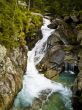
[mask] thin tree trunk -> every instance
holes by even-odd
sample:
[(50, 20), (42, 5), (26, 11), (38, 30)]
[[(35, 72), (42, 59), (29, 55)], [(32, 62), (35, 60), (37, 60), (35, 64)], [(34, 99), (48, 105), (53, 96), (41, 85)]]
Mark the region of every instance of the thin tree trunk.
[(29, 0), (28, 3), (28, 12), (30, 9), (30, 4), (31, 0)]

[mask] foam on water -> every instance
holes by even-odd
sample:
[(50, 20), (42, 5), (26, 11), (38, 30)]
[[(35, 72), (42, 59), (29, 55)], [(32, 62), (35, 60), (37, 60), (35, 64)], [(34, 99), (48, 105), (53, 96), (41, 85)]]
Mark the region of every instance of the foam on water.
[(49, 89), (53, 92), (57, 92), (60, 93), (63, 98), (63, 100), (65, 104), (65, 105), (68, 109), (69, 106), (69, 110), (72, 110), (71, 105), (71, 103), (70, 98), (72, 94), (70, 90), (71, 89), (69, 89), (66, 87), (65, 87), (61, 84), (50, 80), (43, 76), (39, 74), (38, 70), (36, 68), (36, 64), (38, 64), (41, 60), (45, 54), (47, 44), (46, 44), (48, 37), (55, 31), (52, 29), (50, 29), (46, 26), (50, 24), (50, 21), (48, 19), (44, 19), (43, 17), (43, 26), (41, 28), (43, 36), (43, 38), (37, 42), (35, 46), (32, 50), (28, 52), (28, 57), (27, 61), (28, 59), (27, 63), (28, 62), (27, 66), (26, 75), (24, 75), (23, 83), (23, 87), (21, 91), (18, 94), (16, 99), (14, 103), (14, 110), (19, 110), (16, 108), (26, 107), (30, 105), (32, 105), (33, 100), (38, 97), (39, 97), (41, 91), (44, 90)]

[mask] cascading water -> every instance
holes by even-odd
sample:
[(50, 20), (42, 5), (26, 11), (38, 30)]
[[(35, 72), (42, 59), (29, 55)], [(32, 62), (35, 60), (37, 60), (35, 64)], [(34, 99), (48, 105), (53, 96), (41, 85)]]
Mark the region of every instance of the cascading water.
[(70, 74), (75, 74), (74, 71), (74, 64), (69, 64), (69, 70)]
[(71, 64), (67, 62), (65, 62), (64, 66), (65, 64), (65, 72), (68, 73), (69, 71), (69, 74), (74, 74), (75, 76), (74, 69), (74, 64)]
[(36, 64), (38, 64), (44, 56), (45, 54), (47, 43), (47, 41), (48, 37), (55, 31), (52, 29), (50, 29), (46, 26), (50, 24), (50, 21), (47, 19), (43, 18), (43, 26), (41, 28), (43, 36), (43, 38), (37, 42), (35, 46), (32, 50), (28, 52), (28, 59), (27, 63), (28, 62), (27, 66), (26, 75), (24, 77), (23, 83), (23, 87), (21, 91), (19, 92), (15, 101), (14, 104), (13, 110), (21, 110), (21, 108), (27, 107), (32, 105), (33, 100), (38, 97), (39, 97), (39, 96), (41, 92), (41, 91), (49, 89), (51, 90), (51, 93), (56, 92), (60, 93), (62, 97), (62, 101), (63, 100), (66, 107), (67, 108), (69, 108), (69, 110), (72, 110), (71, 106), (71, 102), (70, 98), (72, 94), (70, 90), (66, 87), (65, 87), (61, 84), (50, 80), (41, 75), (36, 68)]

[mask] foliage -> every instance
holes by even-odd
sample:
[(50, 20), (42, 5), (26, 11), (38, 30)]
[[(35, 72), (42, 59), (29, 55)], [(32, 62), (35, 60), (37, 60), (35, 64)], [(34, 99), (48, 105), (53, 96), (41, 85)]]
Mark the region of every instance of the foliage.
[[(20, 44), (18, 39), (22, 38), (24, 40), (26, 36), (31, 37), (32, 37), (33, 33), (37, 30), (39, 26), (41, 26), (42, 21), (40, 17), (32, 15), (30, 12), (31, 11), (42, 13), (49, 12), (47, 13), (52, 13), (54, 15), (64, 16), (69, 15), (76, 15), (78, 16), (79, 14), (82, 15), (82, 4), (81, 0), (46, 0), (48, 1), (44, 0), (20, 0), (22, 2), (26, 2), (27, 3), (27, 7), (26, 7), (19, 5), (18, 1), (20, 1), (18, 0), (0, 0), (0, 43), (10, 48), (18, 46)], [(28, 6), (30, 6), (30, 11), (28, 11)], [(21, 31), (22, 32), (24, 33), (22, 37)], [(78, 27), (82, 27), (82, 26), (80, 26)]]
[(71, 14), (71, 12), (75, 11), (80, 12), (78, 11), (82, 10), (82, 1), (80, 0), (49, 0), (45, 1), (47, 0), (22, 0), (24, 1), (28, 2), (26, 3), (29, 4), (29, 1), (30, 1), (30, 9), (32, 10), (33, 8), (33, 11), (36, 11), (36, 9), (42, 11), (40, 12), (44, 12), (47, 11), (48, 12), (57, 15), (55, 14), (62, 16), (62, 15), (66, 15)]
[[(25, 40), (24, 42), (25, 37), (29, 31), (34, 31), (37, 27), (41, 25), (41, 19), (40, 17), (36, 17), (30, 14), (30, 12), (26, 9), (28, 8), (19, 5), (17, 1), (18, 0), (0, 0), (0, 42), (1, 44), (6, 46), (8, 48), (16, 47), (20, 45), (23, 45), (21, 44), (20, 43), (20, 39), (22, 39), (21, 42), (24, 46)], [(25, 34), (20, 34), (23, 33)]]

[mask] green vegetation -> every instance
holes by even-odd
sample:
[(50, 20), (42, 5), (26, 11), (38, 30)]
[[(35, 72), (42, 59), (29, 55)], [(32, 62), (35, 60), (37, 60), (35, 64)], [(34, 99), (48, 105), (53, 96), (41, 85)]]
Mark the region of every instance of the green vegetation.
[(76, 13), (77, 12), (78, 13), (82, 8), (82, 4), (81, 0), (48, 0), (47, 7), (48, 5), (48, 10), (52, 13), (57, 14), (63, 16), (64, 15), (68, 15), (72, 13)]
[(30, 11), (26, 10), (28, 9), (24, 7), (19, 5), (17, 1), (18, 0), (0, 0), (0, 44), (4, 45), (8, 48), (16, 47), (20, 45), (25, 45), (25, 40), (24, 40), (27, 35), (28, 37), (29, 30), (31, 35), (30, 36), (31, 38), (33, 31), (37, 29), (40, 25), (41, 26), (42, 21), (40, 17), (37, 16), (37, 17), (30, 14)]
[[(79, 1), (75, 0), (54, 0), (54, 3), (53, 0), (52, 1), (51, 3), (51, 0), (49, 0), (49, 3), (51, 7), (49, 9), (50, 12), (61, 16), (70, 15), (72, 12), (74, 15), (75, 12), (79, 12), (82, 7), (81, 8), (82, 4), (81, 0), (77, 0)], [(80, 3), (78, 2), (80, 1)]]
[(34, 11), (38, 12), (36, 11), (44, 13), (47, 12), (52, 13), (54, 15), (58, 15), (62, 16), (72, 14), (81, 14), (82, 10), (82, 1), (80, 0), (46, 0), (48, 1), (44, 0), (23, 0), (21, 1), (26, 1), (29, 7), (30, 4), (30, 10)]
[[(25, 37), (32, 37), (34, 32), (38, 29), (39, 26), (41, 26), (42, 21), (40, 17), (39, 16), (35, 16), (30, 13), (31, 11), (36, 12), (42, 13), (45, 14), (47, 12), (52, 14), (53, 15), (65, 16), (68, 15), (77, 15), (77, 16), (82, 14), (82, 4), (81, 0), (46, 0), (20, 0), (22, 3), (25, 2), (26, 2), (26, 6), (19, 4), (19, 0), (4, 0), (0, 0), (0, 44), (2, 44), (6, 46), (8, 48), (16, 47), (20, 45), (20, 42), (22, 46), (23, 45), (25, 44)], [(82, 26), (78, 25), (80, 26), (76, 28), (81, 28)], [(20, 40), (21, 39), (23, 40)]]

